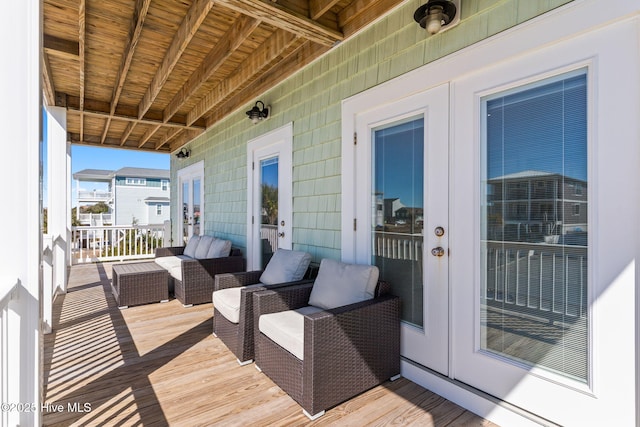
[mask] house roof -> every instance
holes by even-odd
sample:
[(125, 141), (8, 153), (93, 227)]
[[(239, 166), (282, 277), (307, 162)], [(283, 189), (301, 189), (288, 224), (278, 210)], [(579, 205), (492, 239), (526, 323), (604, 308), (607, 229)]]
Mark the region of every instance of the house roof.
[(508, 180), (526, 179), (546, 177), (559, 177), (576, 181), (584, 182), (586, 181), (557, 173), (550, 172), (531, 170), (527, 170), (518, 172), (497, 177), (487, 180), (490, 182)]
[(146, 178), (160, 178), (169, 179), (170, 175), (170, 171), (166, 169), (154, 169), (146, 168), (128, 167), (124, 167), (114, 172), (115, 176), (135, 177)]
[(399, 5), (403, 0), (368, 1), (356, 0), (280, 1), (262, 0), (42, 0), (42, 85), (46, 105), (67, 108), (67, 130), (71, 143), (160, 152), (173, 152), (225, 117), (239, 110), (249, 110), (258, 99), (268, 104), (270, 99), (262, 99), (262, 94)]
[(89, 169), (84, 169), (73, 174), (73, 179), (84, 181), (111, 181), (116, 176), (147, 178), (151, 178), (170, 179), (170, 171), (166, 169), (156, 169), (132, 167), (124, 167), (115, 171), (111, 170)]

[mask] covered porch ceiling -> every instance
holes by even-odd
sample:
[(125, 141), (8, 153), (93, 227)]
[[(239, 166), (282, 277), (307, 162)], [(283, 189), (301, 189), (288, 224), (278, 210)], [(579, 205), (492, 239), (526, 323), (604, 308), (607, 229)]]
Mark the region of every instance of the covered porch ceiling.
[(224, 117), (242, 107), (251, 106), (266, 91), (397, 6), (401, 0), (55, 0), (43, 0), (42, 86), (46, 105), (66, 107), (68, 140), (73, 144), (163, 152), (175, 151)]

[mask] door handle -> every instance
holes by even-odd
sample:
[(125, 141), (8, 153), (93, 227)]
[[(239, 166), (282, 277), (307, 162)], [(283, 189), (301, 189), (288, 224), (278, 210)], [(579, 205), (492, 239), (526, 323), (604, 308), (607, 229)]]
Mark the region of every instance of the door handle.
[(280, 232), (279, 234), (278, 232), (278, 236), (282, 238), (284, 238), (285, 234), (284, 232)]
[(432, 255), (438, 257), (442, 257), (445, 253), (445, 252), (444, 248), (440, 247), (436, 247), (431, 250)]

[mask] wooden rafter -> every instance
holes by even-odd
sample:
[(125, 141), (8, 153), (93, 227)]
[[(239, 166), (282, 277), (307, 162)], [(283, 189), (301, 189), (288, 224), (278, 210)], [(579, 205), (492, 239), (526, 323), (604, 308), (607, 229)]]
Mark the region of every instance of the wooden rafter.
[(156, 150), (160, 148), (166, 144), (182, 132), (183, 132), (183, 129), (170, 129), (162, 139), (157, 144), (156, 142), (155, 148)]
[(343, 9), (338, 15), (338, 25), (343, 31), (345, 37), (349, 37), (366, 25), (403, 2), (399, 0), (379, 0), (375, 1), (363, 0), (355, 0), (348, 6)]
[(309, 0), (310, 18), (316, 20), (331, 9), (333, 6), (339, 2), (339, 0)]
[(200, 65), (191, 75), (188, 80), (176, 94), (163, 112), (164, 121), (168, 121), (178, 110), (219, 68), (224, 62), (244, 41), (259, 25), (260, 21), (247, 16), (241, 15), (223, 36), (214, 46)]
[(295, 35), (284, 30), (277, 30), (276, 32), (243, 61), (233, 73), (214, 88), (187, 114), (187, 124), (189, 125), (193, 123), (212, 108), (221, 102), (228, 96), (240, 88), (262, 71), (297, 39)]
[(344, 37), (342, 33), (322, 25), (315, 21), (307, 17), (287, 9), (274, 2), (259, 0), (218, 0), (217, 3), (243, 14), (255, 17), (276, 27), (317, 43), (332, 46), (338, 41), (342, 41)]
[[(181, 134), (174, 138), (169, 145), (170, 145), (170, 151), (174, 151), (195, 138), (204, 132), (203, 130), (197, 131), (199, 130), (186, 130)], [(156, 150), (162, 147), (161, 145), (156, 146)]]
[(264, 92), (273, 86), (273, 84), (283, 81), (297, 71), (307, 65), (320, 55), (329, 50), (329, 47), (320, 45), (307, 41), (296, 49), (279, 63), (263, 74), (248, 86), (238, 93), (207, 115), (205, 123), (207, 128), (223, 118), (230, 111), (234, 111), (243, 105), (255, 99), (255, 94)]
[(128, 124), (121, 136), (120, 139), (120, 145), (122, 146), (125, 144), (132, 132), (137, 123), (138, 122), (132, 121), (128, 123)]
[(84, 139), (84, 116), (82, 112), (84, 109), (85, 85), (85, 46), (86, 48), (85, 40), (86, 32), (85, 34), (86, 14), (86, 0), (80, 0), (78, 17), (79, 23), (79, 88), (80, 110), (80, 139)]
[(42, 82), (43, 90), (45, 101), (48, 106), (55, 106), (55, 90), (53, 84), (52, 73), (47, 54), (43, 50), (42, 55)]
[(64, 58), (77, 60), (79, 55), (79, 42), (65, 39), (46, 34), (43, 34), (43, 48), (46, 53)]
[[(117, 73), (116, 82), (112, 92), (110, 114), (112, 117), (117, 107), (122, 89), (125, 83), (127, 76), (135, 51), (137, 45), (140, 39), (144, 22), (151, 2), (151, 0), (137, 0), (132, 19), (126, 46), (122, 58), (120, 66)], [(104, 141), (108, 132), (111, 121), (111, 116), (106, 121), (102, 136), (102, 141)]]
[[(133, 116), (116, 114), (111, 116), (113, 121), (119, 120), (139, 124), (149, 125), (154, 127), (157, 126), (161, 126), (171, 128), (176, 128), (198, 130), (203, 129), (203, 127), (194, 125), (185, 125), (184, 123), (168, 122), (165, 123), (160, 120), (146, 119), (147, 118), (139, 119)], [(109, 112), (93, 110), (85, 108), (82, 112), (76, 105), (71, 104), (66, 107), (69, 112), (106, 119), (110, 116)]]
[(163, 60), (145, 94), (138, 108), (138, 118), (142, 118), (151, 106), (153, 102), (189, 43), (213, 6), (213, 0), (195, 0), (182, 22), (175, 35), (165, 55)]

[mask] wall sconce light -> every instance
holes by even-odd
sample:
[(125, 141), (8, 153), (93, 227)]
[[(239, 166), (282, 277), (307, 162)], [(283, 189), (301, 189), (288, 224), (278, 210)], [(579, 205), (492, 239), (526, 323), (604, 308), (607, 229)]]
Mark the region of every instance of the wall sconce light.
[(176, 153), (176, 157), (180, 159), (187, 158), (190, 156), (190, 150), (186, 149), (187, 148), (182, 148), (181, 150)]
[(428, 2), (417, 9), (414, 14), (414, 19), (422, 28), (426, 29), (429, 34), (433, 35), (439, 33), (443, 27), (448, 25), (453, 21), (456, 16), (457, 8), (453, 1), (445, 0), (429, 0)]
[[(265, 106), (262, 101), (257, 101), (252, 109), (246, 112), (246, 114), (253, 124), (257, 124), (260, 121), (267, 118), (270, 112), (270, 106)], [(262, 108), (259, 107), (258, 104), (261, 104)]]

